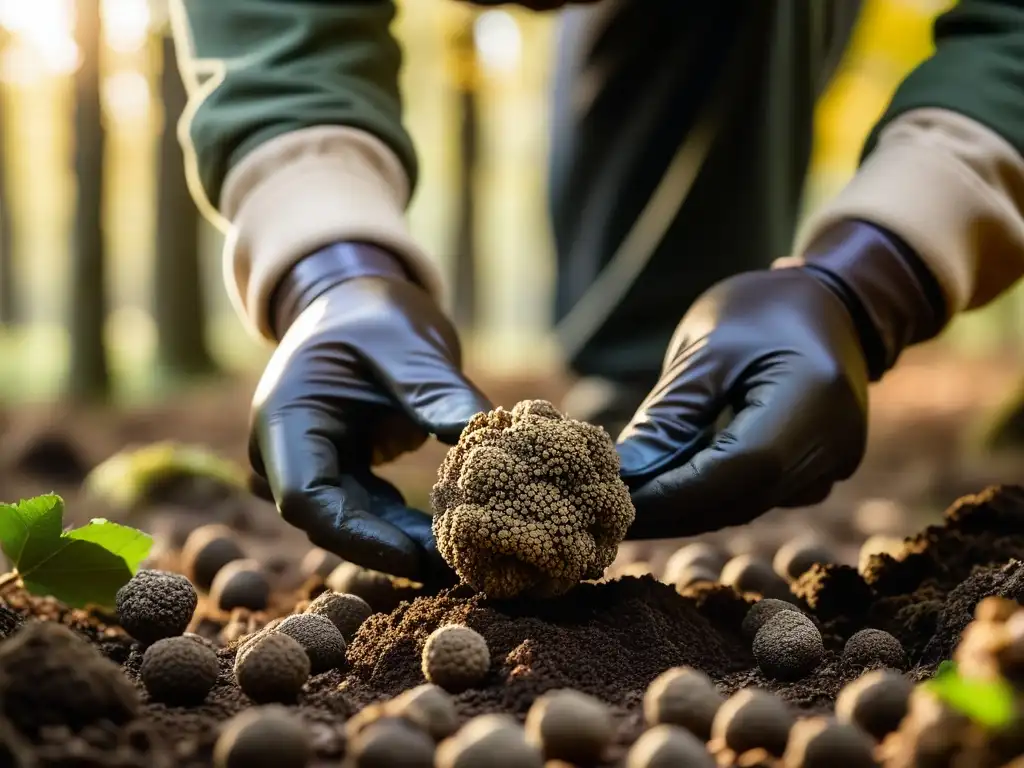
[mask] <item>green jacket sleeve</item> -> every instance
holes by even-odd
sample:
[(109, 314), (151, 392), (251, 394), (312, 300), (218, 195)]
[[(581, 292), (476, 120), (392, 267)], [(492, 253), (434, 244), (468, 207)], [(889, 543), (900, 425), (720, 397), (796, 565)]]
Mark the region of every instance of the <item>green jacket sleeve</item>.
[(1024, 153), (1024, 0), (961, 0), (956, 6), (938, 17), (934, 25), (935, 53), (914, 70), (900, 85), (882, 118), (873, 130), (865, 147), (865, 155), (872, 150), (881, 131), (900, 115), (920, 108), (941, 108), (961, 114), (989, 128), (1001, 136), (1019, 152)]
[(909, 244), (930, 268), (945, 291), (950, 316), (961, 310), (982, 306), (1009, 288), (1024, 274), (1024, 0), (963, 0), (938, 18), (934, 26), (935, 52), (904, 79), (865, 145), (858, 173), (837, 196), (811, 215), (796, 240), (797, 258), (837, 223), (851, 219), (866, 220), (893, 231)]
[(252, 149), (277, 136), (312, 126), (337, 125), (365, 130), (387, 144), (400, 159), (413, 186), (416, 174), (416, 158), (412, 143), (402, 124), (402, 105), (397, 84), (402, 52), (389, 30), (396, 10), (391, 0), (171, 0), (179, 64), (194, 99), (181, 130), (193, 156), (206, 198), (216, 207), (227, 172)]

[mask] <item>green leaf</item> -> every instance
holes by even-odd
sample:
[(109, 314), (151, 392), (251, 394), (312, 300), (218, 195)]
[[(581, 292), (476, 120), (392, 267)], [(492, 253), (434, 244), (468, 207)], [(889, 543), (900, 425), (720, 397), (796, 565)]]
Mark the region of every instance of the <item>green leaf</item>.
[(10, 505), (0, 505), (0, 546), (12, 562), (23, 585), (31, 594), (52, 596), (72, 607), (100, 606), (107, 608), (113, 607), (117, 590), (135, 574), (151, 549), (152, 539), (143, 532), (98, 518), (81, 527), (62, 533), (64, 503), (58, 495), (50, 494)]
[(47, 494), (13, 504), (0, 504), (0, 547), (11, 563), (20, 571), (31, 568), (47, 557), (58, 543), (62, 532), (64, 504), (62, 498), (54, 494)]
[(96, 518), (86, 525), (64, 533), (65, 538), (95, 543), (123, 560), (133, 575), (137, 572), (142, 563), (149, 554), (154, 541), (151, 537), (139, 530), (102, 519)]
[(954, 664), (944, 668), (940, 667), (935, 677), (922, 684), (930, 691), (951, 708), (966, 716), (975, 722), (989, 729), (998, 729), (1006, 727), (1014, 721), (1016, 714), (1015, 692), (1008, 681), (1001, 679), (991, 680), (971, 679), (960, 675)]

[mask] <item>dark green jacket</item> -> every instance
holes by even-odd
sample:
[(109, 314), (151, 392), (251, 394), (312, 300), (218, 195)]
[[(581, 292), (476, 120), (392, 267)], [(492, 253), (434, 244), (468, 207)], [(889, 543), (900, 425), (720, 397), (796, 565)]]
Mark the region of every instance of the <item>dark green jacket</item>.
[[(396, 9), (389, 0), (182, 0), (189, 23), (192, 49), (202, 75), (202, 60), (214, 59), (227, 62), (225, 81), (204, 100), (191, 119), (190, 134), (206, 196), (215, 204), (226, 173), (239, 158), (265, 140), (294, 129), (325, 123), (365, 128), (387, 142), (402, 160), (413, 180), (417, 171), (415, 150), (402, 124), (402, 107), (397, 83), (402, 51), (389, 30)], [(964, 0), (938, 19), (935, 30), (937, 52), (913, 72), (900, 87), (878, 127), (913, 107), (938, 106), (961, 112), (995, 129), (1020, 150), (1024, 147), (1024, 0)], [(804, 26), (811, 35), (821, 35), (822, 27)], [(801, 7), (826, 0), (803, 0)]]

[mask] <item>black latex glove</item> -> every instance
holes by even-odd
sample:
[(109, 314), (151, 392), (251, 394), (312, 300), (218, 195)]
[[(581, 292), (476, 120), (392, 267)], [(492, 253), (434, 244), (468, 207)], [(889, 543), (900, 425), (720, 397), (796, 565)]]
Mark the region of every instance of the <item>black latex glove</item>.
[[(864, 222), (843, 222), (817, 242), (802, 266), (740, 274), (717, 284), (696, 301), (680, 323), (667, 351), (661, 379), (618, 439), (623, 478), (631, 488), (638, 515), (629, 538), (665, 538), (691, 535), (745, 522), (773, 508), (811, 505), (825, 499), (836, 482), (850, 477), (865, 453), (869, 382), (881, 377), (907, 345), (935, 336), (945, 321), (944, 299), (934, 278), (914, 254), (892, 235)], [(724, 413), (729, 418), (723, 428), (719, 420)]]
[(279, 285), (272, 303), (280, 343), (264, 373), (254, 397), (249, 457), (256, 475), (265, 480), (284, 520), (306, 531), (312, 543), (360, 566), (421, 581), (444, 580), (450, 573), (437, 551), (427, 514), (407, 507), (399, 491), (371, 471), (371, 467), (418, 447), (431, 435), (449, 444), (455, 443), (469, 418), (492, 405), (460, 372), (460, 349), (455, 331), (428, 294), (408, 277), (400, 263), (387, 252), (372, 245), (347, 243), (333, 246), (301, 260)]

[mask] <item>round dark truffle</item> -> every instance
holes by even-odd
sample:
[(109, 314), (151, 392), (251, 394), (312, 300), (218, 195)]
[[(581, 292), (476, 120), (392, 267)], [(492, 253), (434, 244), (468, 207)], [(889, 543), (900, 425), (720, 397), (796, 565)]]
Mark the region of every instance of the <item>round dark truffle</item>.
[(198, 596), (195, 589), (188, 579), (179, 574), (155, 570), (142, 569), (116, 592), (115, 605), (119, 623), (129, 635), (144, 645), (149, 645), (161, 639), (181, 635), (190, 623), (198, 603)]
[(444, 625), (433, 631), (428, 637), (422, 650), (422, 670), (427, 680), (452, 693), (458, 693), (474, 686), (484, 678), (490, 668), (490, 653), (485, 639), (475, 631), (462, 625)]
[(687, 729), (668, 724), (661, 724), (653, 727), (642, 734), (628, 751), (626, 759), (626, 768), (715, 768), (715, 762), (704, 743)]
[(161, 639), (146, 649), (140, 670), (142, 680), (152, 700), (174, 705), (189, 706), (203, 702), (216, 683), (219, 670), (217, 655), (211, 648), (186, 636)]
[(588, 764), (600, 761), (614, 734), (614, 729), (610, 711), (604, 703), (589, 695), (570, 689), (549, 691), (536, 699), (527, 714), (525, 728), (527, 741), (540, 749), (547, 760), (560, 760), (577, 764)]
[(647, 689), (643, 702), (644, 719), (650, 728), (660, 724), (670, 724), (686, 728), (703, 742), (710, 738), (711, 727), (715, 716), (724, 699), (708, 676), (702, 672), (688, 667), (676, 667), (668, 670), (657, 677)]
[(439, 742), (455, 733), (459, 724), (459, 718), (453, 697), (437, 685), (427, 683), (405, 691), (389, 702), (389, 710), (415, 723), (432, 737), (435, 741)]
[(773, 568), (778, 575), (788, 581), (795, 581), (816, 563), (832, 564), (838, 561), (834, 552), (816, 539), (810, 538), (798, 538), (788, 542), (778, 549), (773, 559)]
[(793, 598), (787, 582), (776, 574), (770, 564), (752, 555), (744, 554), (735, 557), (728, 561), (723, 568), (719, 579), (722, 584), (732, 587), (740, 593), (755, 593), (767, 598), (774, 598), (784, 600), (792, 600)]
[(679, 579), (685, 572), (696, 568), (713, 573), (715, 580), (729, 558), (728, 553), (719, 547), (705, 542), (694, 542), (680, 548), (673, 553), (665, 564), (663, 582), (679, 586)]
[(769, 620), (775, 617), (778, 613), (783, 611), (800, 612), (799, 608), (789, 601), (767, 598), (762, 598), (749, 608), (741, 626), (741, 631), (751, 642), (762, 626)]
[(312, 601), (306, 609), (306, 613), (321, 615), (331, 620), (341, 633), (346, 643), (350, 643), (363, 622), (371, 616), (373, 612), (369, 604), (365, 600), (355, 595), (337, 593), (329, 590), (324, 592)]
[(255, 611), (265, 610), (268, 604), (271, 591), (269, 581), (256, 560), (234, 560), (220, 569), (210, 588), (210, 593), (220, 610), (228, 612), (239, 608)]
[(879, 741), (898, 728), (908, 711), (910, 697), (914, 689), (913, 683), (898, 672), (886, 669), (877, 669), (866, 673), (842, 689), (838, 695), (835, 704), (835, 715), (839, 721), (855, 724)]
[(844, 647), (842, 658), (844, 664), (855, 666), (870, 667), (886, 667), (899, 670), (903, 670), (906, 666), (906, 654), (899, 640), (889, 633), (882, 630), (869, 628), (861, 630), (850, 637)]
[(475, 717), (454, 735), (440, 743), (435, 754), (435, 768), (523, 768), (543, 768), (544, 760), (541, 751), (526, 741), (524, 730), (513, 717), (501, 714), (490, 714)]
[(239, 686), (250, 699), (260, 704), (275, 702), (289, 703), (295, 700), (310, 675), (310, 661), (299, 642), (289, 635), (277, 632), (271, 632), (254, 640), (236, 655), (234, 673)]
[(333, 553), (320, 548), (314, 547), (309, 550), (300, 565), (300, 571), (306, 578), (315, 577), (326, 579), (334, 569), (341, 565), (343, 559)]
[(754, 637), (753, 652), (763, 673), (770, 679), (784, 681), (794, 681), (804, 677), (818, 667), (824, 656), (823, 640), (819, 631), (810, 619), (798, 612), (786, 611), (778, 613), (764, 624)]
[(791, 728), (795, 721), (794, 714), (786, 703), (778, 697), (762, 689), (749, 688), (739, 691), (724, 702), (717, 712), (712, 728), (712, 738), (737, 754), (750, 750), (763, 749), (773, 756), (781, 757), (785, 750)]
[(230, 562), (245, 558), (245, 554), (231, 528), (221, 524), (208, 524), (195, 529), (187, 538), (182, 550), (182, 559), (184, 571), (198, 588), (206, 591), (210, 590), (214, 579), (219, 571)]
[(314, 752), (311, 738), (301, 721), (283, 706), (271, 705), (244, 710), (226, 723), (218, 738), (214, 749), (213, 760), (215, 768), (306, 768), (313, 760)]
[(119, 667), (71, 629), (57, 622), (30, 620), (0, 645), (0, 678), (3, 682), (3, 695), (0, 699), (2, 714), (17, 730), (31, 738), (48, 726), (63, 726), (74, 732), (101, 721), (122, 725), (136, 717), (139, 709), (139, 698), (135, 688)]
[(347, 752), (357, 768), (433, 768), (435, 743), (427, 733), (400, 719), (382, 719), (368, 725), (357, 733), (348, 744)]
[(286, 634), (296, 639), (305, 651), (310, 661), (310, 673), (314, 675), (343, 666), (345, 662), (346, 643), (337, 627), (325, 616), (314, 614), (296, 614), (287, 617), (271, 631)]
[(878, 765), (873, 756), (874, 743), (868, 735), (855, 725), (839, 722), (833, 718), (823, 717), (814, 717), (798, 721), (791, 730), (783, 761), (785, 766), (795, 768), (874, 768)]
[(399, 593), (392, 578), (386, 574), (361, 567), (353, 563), (343, 562), (332, 571), (325, 581), (327, 587), (334, 592), (355, 595), (366, 601), (374, 612), (384, 612), (392, 610), (399, 601)]

